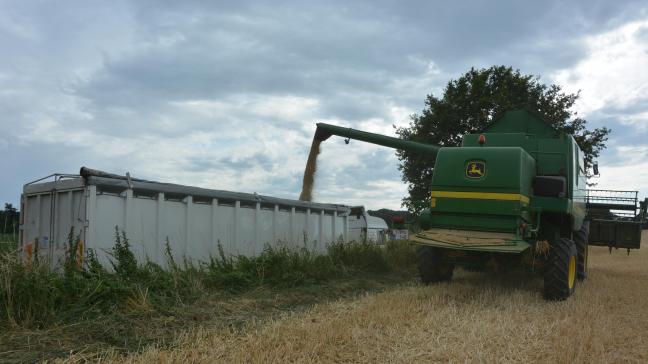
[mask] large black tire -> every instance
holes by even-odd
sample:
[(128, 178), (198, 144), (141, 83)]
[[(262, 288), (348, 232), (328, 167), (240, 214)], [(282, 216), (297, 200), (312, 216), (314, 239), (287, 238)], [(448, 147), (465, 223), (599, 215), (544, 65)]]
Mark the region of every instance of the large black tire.
[(438, 249), (427, 246), (420, 246), (417, 251), (417, 264), (422, 283), (426, 284), (450, 281), (453, 275), (454, 265), (444, 262)]
[(565, 300), (574, 292), (576, 284), (577, 252), (576, 245), (572, 240), (565, 238), (561, 238), (552, 244), (547, 264), (544, 275), (544, 298), (550, 300)]
[(587, 279), (588, 263), (588, 246), (589, 228), (590, 222), (586, 220), (583, 223), (580, 230), (574, 233), (574, 242), (576, 246), (577, 250), (578, 257), (577, 266), (577, 279), (582, 280), (580, 281)]

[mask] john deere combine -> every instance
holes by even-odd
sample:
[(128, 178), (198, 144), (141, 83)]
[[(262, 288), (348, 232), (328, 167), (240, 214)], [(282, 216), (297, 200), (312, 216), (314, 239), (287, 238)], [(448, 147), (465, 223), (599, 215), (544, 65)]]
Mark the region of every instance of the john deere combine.
[[(618, 248), (639, 248), (642, 222), (646, 211), (645, 201), (638, 208), (636, 192), (633, 199), (617, 191), (591, 193), (587, 190), (583, 153), (572, 136), (555, 130), (534, 114), (526, 111), (510, 111), (481, 133), (464, 135), (461, 147), (439, 147), (321, 123), (317, 124), (315, 139), (318, 143), (333, 135), (415, 152), (436, 160), (432, 179), (430, 207), (419, 218), (421, 232), (411, 236), (410, 240), (418, 245), (418, 267), (423, 283), (450, 281), (456, 265), (477, 270), (491, 267), (502, 271), (522, 266), (544, 275), (544, 296), (548, 299), (565, 299), (573, 293), (578, 279), (583, 280), (587, 275), (588, 245), (605, 245)], [(620, 218), (615, 210), (633, 211), (632, 217)]]

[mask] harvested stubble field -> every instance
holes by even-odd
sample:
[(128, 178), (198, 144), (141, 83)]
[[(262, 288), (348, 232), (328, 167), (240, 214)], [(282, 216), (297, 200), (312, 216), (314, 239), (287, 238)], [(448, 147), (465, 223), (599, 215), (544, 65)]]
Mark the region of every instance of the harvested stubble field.
[[(386, 291), (314, 306), (311, 310), (251, 324), (243, 332), (196, 330), (182, 334), (173, 348), (158, 349), (150, 348), (141, 353), (124, 358), (107, 356), (108, 361), (126, 361), (134, 363), (185, 362), (514, 362), (648, 362), (648, 248), (644, 248), (627, 256), (625, 251), (613, 251), (611, 255), (606, 248), (592, 248), (590, 255), (590, 279), (579, 286), (575, 296), (565, 302), (546, 302), (540, 297), (541, 279), (530, 277), (503, 278), (499, 275), (459, 271), (451, 284), (423, 286), (413, 282)], [(81, 355), (68, 360), (84, 360)]]

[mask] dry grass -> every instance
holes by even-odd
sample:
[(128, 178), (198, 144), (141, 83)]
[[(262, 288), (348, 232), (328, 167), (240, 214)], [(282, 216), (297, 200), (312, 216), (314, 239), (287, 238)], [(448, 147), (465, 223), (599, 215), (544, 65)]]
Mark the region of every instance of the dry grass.
[(235, 331), (242, 332), (246, 327), (280, 317), (289, 312), (303, 312), (318, 303), (329, 302), (356, 297), (366, 292), (384, 291), (411, 278), (391, 275), (383, 276), (363, 275), (311, 285), (279, 289), (263, 286), (243, 293), (205, 292), (197, 301), (177, 306), (164, 307), (162, 312), (153, 312), (145, 296), (151, 294), (143, 291), (132, 296), (127, 305), (113, 313), (85, 320), (81, 319), (68, 322), (56, 323), (42, 329), (26, 328), (0, 329), (0, 363), (28, 363), (42, 361), (53, 361), (57, 358), (68, 358), (74, 352), (73, 361), (94, 362), (108, 355), (113, 358), (137, 351), (154, 344), (160, 347), (176, 347), (178, 333), (205, 330), (212, 332)]
[[(610, 256), (605, 248), (593, 248), (590, 257), (590, 279), (579, 287), (574, 297), (564, 302), (546, 302), (540, 297), (541, 279), (515, 275), (516, 279), (487, 274), (459, 272), (452, 284), (425, 287), (417, 285), (399, 287), (382, 293), (369, 294), (354, 300), (344, 300), (316, 306), (307, 312), (297, 313), (249, 326), (244, 332), (210, 331), (195, 331), (181, 335), (174, 349), (150, 348), (125, 360), (132, 363), (220, 362), (521, 362), (648, 362), (648, 246), (627, 256), (625, 251), (613, 251)], [(73, 361), (83, 359), (77, 356), (69, 359)], [(112, 357), (117, 362), (125, 358)]]

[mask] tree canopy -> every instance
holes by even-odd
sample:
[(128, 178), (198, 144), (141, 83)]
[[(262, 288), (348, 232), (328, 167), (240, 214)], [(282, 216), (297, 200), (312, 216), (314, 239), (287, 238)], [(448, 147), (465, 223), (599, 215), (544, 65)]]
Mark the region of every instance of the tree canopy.
[[(402, 139), (445, 146), (460, 146), (463, 134), (479, 132), (488, 126), (491, 122), (510, 110), (525, 109), (535, 112), (556, 129), (573, 135), (585, 155), (585, 164), (588, 175), (594, 160), (605, 147), (605, 143), (611, 130), (607, 128), (586, 129), (586, 120), (579, 117), (572, 109), (580, 94), (564, 93), (559, 85), (546, 85), (540, 82), (539, 76), (521, 74), (520, 71), (506, 66), (493, 66), (489, 68), (479, 69), (472, 68), (456, 80), (449, 80), (441, 97), (427, 95), (425, 102), (426, 106), (420, 114), (412, 115), (409, 125), (395, 130)], [(402, 179), (408, 184), (409, 196), (403, 199), (403, 205), (413, 212), (418, 212), (429, 205), (430, 191), (434, 162), (427, 157), (410, 152), (399, 150), (397, 154), (400, 161), (399, 169), (403, 172)]]

